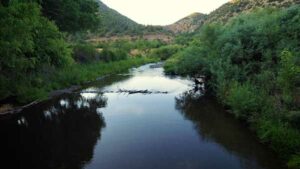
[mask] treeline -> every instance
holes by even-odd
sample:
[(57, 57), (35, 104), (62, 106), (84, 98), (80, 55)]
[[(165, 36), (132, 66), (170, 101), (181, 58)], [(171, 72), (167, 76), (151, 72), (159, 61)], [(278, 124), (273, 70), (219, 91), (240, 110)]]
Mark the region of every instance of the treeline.
[[(187, 47), (174, 55), (166, 62), (165, 67), (167, 73), (183, 74), (188, 75), (205, 75), (208, 82), (208, 89), (218, 97), (223, 104), (227, 106), (236, 117), (247, 122), (263, 142), (269, 143), (272, 148), (281, 156), (288, 161), (289, 168), (300, 168), (300, 55), (300, 6), (293, 6), (287, 9), (258, 9), (253, 12), (244, 14), (232, 19), (225, 25), (216, 23), (205, 25), (197, 34), (190, 37), (182, 38), (178, 38), (179, 42), (186, 45)], [(188, 43), (189, 38), (194, 40)]]
[[(50, 91), (83, 83), (86, 81), (94, 80), (97, 75), (99, 76), (105, 73), (112, 73), (126, 70), (131, 66), (151, 61), (146, 58), (136, 58), (125, 61), (120, 61), (128, 58), (128, 54), (122, 50), (115, 50), (108, 47), (104, 50), (96, 46), (85, 42), (81, 39), (72, 40), (75, 35), (98, 30), (101, 20), (99, 14), (99, 3), (95, 0), (4, 0), (0, 2), (0, 68), (0, 102), (7, 100), (19, 103), (26, 103), (38, 99), (42, 99), (48, 96)], [(102, 62), (110, 62), (112, 61), (119, 61), (115, 63), (105, 64)]]
[(149, 53), (150, 53), (151, 50), (157, 49), (167, 44), (160, 41), (156, 40), (151, 41), (140, 39), (138, 40), (130, 41), (126, 40), (122, 40), (107, 42), (102, 42), (91, 44), (92, 43), (81, 42), (80, 44), (76, 44), (73, 46), (74, 50), (74, 57), (75, 61), (82, 63), (90, 63), (96, 61), (108, 62), (115, 61), (124, 60), (130, 58), (150, 57)]
[[(167, 59), (182, 49), (183, 47), (182, 45), (174, 44), (168, 44), (159, 40), (150, 40), (138, 39), (136, 40), (122, 40), (107, 42), (103, 42), (97, 43), (93, 45), (89, 45), (94, 51), (98, 50), (99, 53), (100, 51), (100, 58), (104, 59), (104, 61), (111, 61), (111, 59), (126, 58), (146, 57), (158, 60), (162, 60), (163, 61)], [(106, 55), (106, 60), (105, 58)]]

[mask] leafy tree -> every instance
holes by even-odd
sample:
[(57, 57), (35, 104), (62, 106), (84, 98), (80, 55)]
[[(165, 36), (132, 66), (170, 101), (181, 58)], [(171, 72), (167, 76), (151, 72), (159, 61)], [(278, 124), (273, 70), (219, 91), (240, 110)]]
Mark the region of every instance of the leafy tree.
[(163, 46), (159, 48), (153, 50), (150, 55), (154, 57), (157, 57), (161, 59), (161, 60), (165, 60), (169, 58), (176, 53), (181, 50), (181, 46), (177, 45), (169, 45), (167, 46)]
[(278, 82), (283, 93), (283, 98), (285, 102), (289, 103), (293, 103), (293, 99), (296, 93), (295, 92), (297, 83), (299, 83), (300, 79), (300, 66), (296, 65), (295, 62), (296, 57), (293, 55), (288, 51), (283, 51), (281, 56), (280, 67), (278, 75)]
[(0, 23), (0, 51), (1, 55), (0, 60), (0, 69), (1, 73), (0, 78), (0, 98), (4, 98), (11, 95), (18, 95), (17, 87), (26, 84), (24, 83), (31, 84), (29, 76), (33, 76), (33, 74), (46, 70), (46, 67), (61, 67), (72, 64), (73, 60), (71, 56), (71, 51), (64, 39), (63, 34), (61, 34), (56, 26), (51, 22), (41, 15), (39, 6), (35, 3), (29, 3), (11, 2), (7, 7), (3, 6), (0, 6), (0, 16), (1, 14)]
[(93, 30), (97, 28), (100, 23), (99, 11), (98, 6), (99, 8), (97, 1), (93, 0), (41, 0), (42, 11), (45, 16), (56, 23), (60, 29), (60, 30), (69, 32), (82, 31), (89, 29)]

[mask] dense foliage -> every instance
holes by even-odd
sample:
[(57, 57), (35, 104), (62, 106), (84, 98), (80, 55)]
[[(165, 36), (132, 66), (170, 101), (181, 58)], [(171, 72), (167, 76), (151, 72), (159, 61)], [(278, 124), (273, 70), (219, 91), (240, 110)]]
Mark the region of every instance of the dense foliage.
[(61, 31), (73, 33), (79, 31), (94, 30), (99, 28), (100, 21), (99, 8), (99, 3), (95, 0), (2, 0), (0, 4), (4, 6), (7, 6), (19, 3), (36, 3), (40, 6), (42, 15), (55, 23)]
[(8, 7), (0, 6), (0, 16), (1, 14), (0, 23), (0, 51), (1, 55), (0, 62), (0, 99), (6, 98), (8, 96), (22, 95), (27, 92), (23, 87), (27, 85), (34, 85), (38, 87), (40, 84), (40, 79), (35, 78), (35, 74), (39, 72), (47, 73), (51, 69), (57, 67), (62, 67), (67, 66), (73, 63), (73, 60), (71, 56), (71, 50), (64, 39), (63, 35), (54, 24), (41, 15), (39, 6), (35, 3), (11, 3)]
[(231, 20), (225, 25), (221, 25), (216, 23), (204, 26), (198, 34), (194, 36), (194, 41), (189, 43), (187, 48), (176, 54), (168, 60), (165, 66), (167, 72), (172, 73), (194, 75), (204, 74), (207, 78), (209, 87), (218, 97), (222, 102), (231, 108), (231, 112), (239, 118), (248, 122), (257, 132), (262, 141), (270, 143), (271, 147), (286, 159), (290, 159), (289, 167), (300, 167), (300, 133), (299, 129), (300, 115), (300, 99), (299, 101), (300, 90), (300, 6), (294, 6), (287, 9), (259, 9), (251, 13), (241, 15)]
[(162, 60), (166, 60), (176, 53), (182, 49), (182, 46), (178, 45), (165, 45), (167, 46), (163, 46), (159, 48), (152, 50), (150, 54), (153, 57), (160, 58)]
[(60, 30), (70, 32), (80, 31), (84, 31), (90, 29), (94, 30), (97, 29), (100, 23), (99, 6), (96, 0), (36, 0), (39, 1), (42, 7), (42, 11), (45, 16), (56, 23)]

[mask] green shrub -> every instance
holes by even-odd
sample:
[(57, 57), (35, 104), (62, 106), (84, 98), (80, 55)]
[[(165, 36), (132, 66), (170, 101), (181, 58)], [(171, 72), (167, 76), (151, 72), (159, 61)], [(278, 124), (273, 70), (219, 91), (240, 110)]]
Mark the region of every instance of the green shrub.
[(150, 57), (156, 57), (162, 59), (160, 60), (165, 60), (169, 58), (176, 53), (181, 50), (181, 46), (177, 45), (170, 45), (168, 46), (164, 46), (153, 50), (150, 55), (152, 56)]
[(170, 58), (165, 62), (164, 67), (164, 69), (165, 73), (170, 74), (179, 74), (177, 69), (179, 60), (180, 59), (176, 56), (174, 56)]
[(291, 104), (295, 101), (293, 99), (295, 94), (296, 86), (299, 80), (300, 70), (300, 66), (296, 65), (296, 59), (294, 55), (292, 55), (292, 53), (288, 51), (284, 51), (281, 56), (280, 65), (278, 76), (278, 81), (279, 87), (282, 91), (283, 95), (283, 101), (284, 99), (285, 103)]
[(206, 58), (202, 57), (201, 56), (201, 49), (193, 47), (188, 47), (190, 48), (187, 48), (181, 52), (178, 53), (179, 61), (181, 66), (177, 68), (177, 71), (182, 73), (180, 74), (188, 74), (192, 75), (199, 74), (203, 74), (205, 73), (206, 63), (207, 62)]
[(75, 60), (76, 61), (80, 63), (86, 63), (99, 60), (99, 53), (94, 46), (93, 46), (89, 44), (78, 44), (73, 47), (73, 57)]
[(231, 84), (230, 88), (229, 93), (226, 99), (226, 103), (231, 107), (232, 111), (237, 117), (242, 119), (247, 120), (253, 116), (253, 114), (258, 113), (260, 109), (261, 105), (262, 106), (260, 102), (261, 102), (260, 98), (262, 93), (259, 93), (254, 86), (248, 83), (244, 84), (240, 84), (236, 82)]
[(105, 48), (100, 54), (100, 60), (107, 62), (114, 61), (124, 60), (128, 58), (128, 53), (125, 51), (121, 49), (115, 49)]
[(287, 124), (283, 124), (282, 122), (278, 121), (270, 120), (270, 118), (261, 118), (257, 123), (258, 125), (257, 132), (260, 139), (265, 142), (269, 143), (274, 150), (280, 155), (286, 159), (287, 159), (293, 154), (297, 153), (300, 149), (300, 135), (299, 131), (292, 128)]
[(173, 55), (173, 57), (168, 60), (167, 61), (165, 65), (165, 69), (167, 73), (173, 73), (185, 75), (189, 74), (192, 75), (199, 74), (203, 74), (205, 70), (204, 70), (207, 66), (206, 67), (206, 62), (207, 60), (205, 58), (201, 57), (201, 49), (200, 49), (196, 47), (193, 46), (186, 48)]

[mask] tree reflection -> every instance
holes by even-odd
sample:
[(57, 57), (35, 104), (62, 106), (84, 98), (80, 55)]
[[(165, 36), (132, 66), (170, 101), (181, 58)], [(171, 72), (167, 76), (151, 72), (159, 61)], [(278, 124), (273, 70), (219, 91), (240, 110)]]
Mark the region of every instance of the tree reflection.
[(96, 95), (92, 97), (85, 97), (79, 94), (74, 94), (71, 96), (66, 96), (34, 107), (24, 111), (23, 113), (4, 121), (0, 123), (1, 142), (1, 153), (3, 158), (2, 166), (11, 166), (8, 168), (37, 169), (80, 169), (92, 159), (94, 147), (101, 135), (101, 131), (105, 126), (104, 118), (98, 109), (106, 106), (106, 99), (101, 95)]
[(221, 146), (228, 152), (235, 155), (239, 158), (241, 167), (247, 169), (258, 168), (262, 167), (264, 168), (279, 169), (286, 168), (278, 161), (274, 161), (274, 159), (278, 159), (273, 152), (269, 151), (265, 146), (259, 143), (254, 134), (249, 131), (246, 126), (243, 126), (240, 122), (224, 111), (224, 108), (220, 105), (213, 99), (206, 96), (202, 96), (198, 93), (194, 91), (189, 91), (184, 93), (179, 97), (176, 98), (176, 108), (183, 114), (185, 118), (190, 120), (193, 122), (195, 129), (199, 134), (199, 137), (205, 141), (218, 143)]

